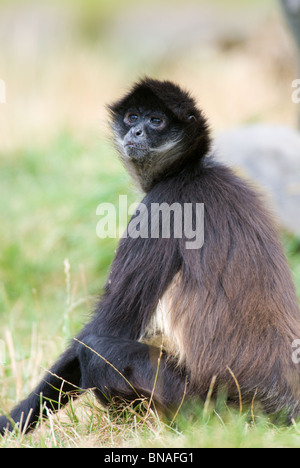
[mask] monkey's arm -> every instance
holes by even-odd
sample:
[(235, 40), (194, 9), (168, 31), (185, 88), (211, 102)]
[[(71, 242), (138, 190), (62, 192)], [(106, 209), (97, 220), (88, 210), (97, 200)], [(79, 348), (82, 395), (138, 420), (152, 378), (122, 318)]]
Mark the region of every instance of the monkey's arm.
[(117, 337), (98, 337), (90, 335), (80, 343), (79, 356), (82, 367), (82, 388), (96, 388), (95, 392), (98, 398), (105, 404), (115, 397), (124, 398), (131, 401), (141, 398), (151, 398), (159, 408), (166, 410), (178, 406), (186, 394), (190, 392), (186, 370), (170, 357), (163, 353), (159, 348), (135, 341)]
[(72, 395), (78, 395), (80, 391), (81, 372), (77, 355), (76, 345), (74, 344), (62, 354), (60, 358), (56, 363), (44, 377), (44, 378), (30, 395), (17, 406), (13, 409), (10, 415), (10, 419), (4, 416), (0, 416), (0, 434), (4, 434), (6, 427), (10, 430), (13, 430), (12, 420), (15, 423), (20, 423), (20, 430), (24, 429), (26, 432), (35, 426), (38, 421), (41, 414), (47, 415), (47, 408), (55, 411), (68, 402), (69, 398), (69, 392), (72, 392)]
[[(101, 337), (116, 337), (133, 340), (139, 340), (160, 298), (181, 266), (181, 258), (178, 252), (177, 238), (171, 242), (167, 239), (157, 238), (151, 239), (138, 237), (134, 238), (129, 236), (122, 238), (112, 266), (106, 289), (95, 311), (93, 320), (87, 324), (78, 336), (78, 340), (92, 336)], [(28, 428), (34, 426), (37, 422), (41, 413), (47, 416), (47, 411), (43, 406), (55, 411), (66, 404), (68, 400), (67, 391), (79, 395), (81, 383), (81, 369), (78, 355), (79, 343), (74, 341), (70, 348), (66, 350), (35, 390), (11, 412), (11, 419), (16, 422), (28, 423)], [(13, 428), (6, 417), (0, 417), (0, 434), (4, 431), (8, 423), (10, 428)], [(148, 207), (151, 203), (152, 197), (145, 197), (144, 202)]]

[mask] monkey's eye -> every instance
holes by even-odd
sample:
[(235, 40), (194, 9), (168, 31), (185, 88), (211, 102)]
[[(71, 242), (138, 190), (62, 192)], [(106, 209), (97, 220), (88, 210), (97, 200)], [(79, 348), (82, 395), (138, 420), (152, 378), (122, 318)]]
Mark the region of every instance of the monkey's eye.
[(139, 119), (139, 115), (137, 113), (133, 112), (128, 112), (125, 116), (124, 120), (127, 124), (131, 125), (135, 124), (138, 120)]
[(150, 124), (155, 127), (161, 127), (163, 126), (165, 122), (164, 119), (156, 116), (152, 116), (150, 119)]

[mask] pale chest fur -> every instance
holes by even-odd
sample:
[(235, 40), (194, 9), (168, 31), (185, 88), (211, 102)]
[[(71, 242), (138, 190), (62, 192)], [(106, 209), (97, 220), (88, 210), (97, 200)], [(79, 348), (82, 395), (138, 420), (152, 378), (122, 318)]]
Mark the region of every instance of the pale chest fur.
[(162, 347), (170, 355), (181, 361), (183, 360), (185, 354), (184, 349), (183, 331), (178, 322), (175, 324), (174, 316), (176, 316), (176, 304), (174, 300), (174, 294), (179, 282), (179, 275), (176, 276), (169, 287), (161, 298), (143, 335), (139, 341), (158, 347)]

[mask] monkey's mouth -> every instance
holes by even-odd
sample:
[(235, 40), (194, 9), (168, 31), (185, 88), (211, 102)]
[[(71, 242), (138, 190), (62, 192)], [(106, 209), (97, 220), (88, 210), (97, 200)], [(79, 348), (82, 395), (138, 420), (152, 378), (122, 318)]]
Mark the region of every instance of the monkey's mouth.
[(146, 150), (147, 148), (147, 146), (140, 143), (130, 142), (129, 142), (125, 144), (125, 147), (128, 147), (137, 149)]
[(129, 157), (133, 159), (139, 159), (144, 157), (148, 154), (149, 150), (147, 146), (140, 143), (129, 142), (125, 144), (125, 151), (128, 157)]

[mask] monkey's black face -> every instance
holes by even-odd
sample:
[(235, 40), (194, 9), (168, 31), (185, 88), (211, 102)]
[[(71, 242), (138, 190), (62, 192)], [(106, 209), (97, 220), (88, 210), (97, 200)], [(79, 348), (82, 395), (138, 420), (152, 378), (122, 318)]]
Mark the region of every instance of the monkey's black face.
[(170, 82), (162, 82), (155, 80), (145, 79), (133, 87), (132, 91), (119, 101), (108, 107), (110, 112), (111, 124), (115, 143), (127, 170), (138, 183), (144, 191), (148, 191), (159, 181), (174, 174), (183, 168), (188, 162), (201, 159), (209, 149), (209, 134), (205, 118), (197, 108), (193, 99), (184, 91)]
[(141, 104), (136, 106), (132, 105), (121, 110), (114, 117), (112, 124), (115, 142), (120, 153), (123, 162), (128, 171), (143, 189), (147, 190), (157, 178), (167, 173), (169, 167), (180, 157), (182, 152), (183, 124), (177, 121), (175, 117), (161, 106), (157, 105), (151, 107), (146, 105)]
[(161, 149), (169, 140), (170, 126), (170, 122), (166, 114), (160, 110), (149, 110), (142, 108), (130, 108), (125, 114), (123, 118), (123, 143), (124, 155), (135, 160), (140, 160), (155, 154), (157, 149)]

